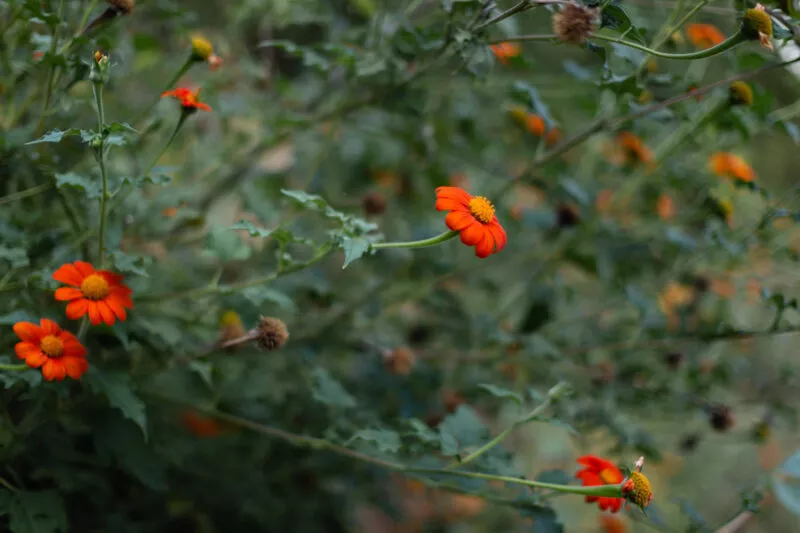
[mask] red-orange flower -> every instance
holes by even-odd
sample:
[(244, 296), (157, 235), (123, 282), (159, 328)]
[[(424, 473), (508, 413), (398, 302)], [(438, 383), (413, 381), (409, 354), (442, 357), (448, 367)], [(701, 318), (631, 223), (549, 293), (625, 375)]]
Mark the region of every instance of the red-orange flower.
[(625, 162), (629, 164), (634, 165), (638, 163), (642, 163), (650, 165), (654, 162), (654, 157), (653, 153), (637, 135), (626, 131), (619, 134), (617, 139), (622, 151)]
[[(586, 467), (576, 473), (576, 478), (581, 480), (583, 486), (597, 486), (618, 484), (623, 482), (624, 476), (620, 469), (615, 465), (607, 460), (591, 455), (586, 455), (577, 459), (577, 462)], [(618, 512), (623, 503), (623, 498), (617, 498), (590, 496), (586, 496), (584, 500), (588, 503), (598, 502), (598, 505), (601, 510), (609, 510), (613, 513)]]
[(199, 109), (205, 111), (211, 111), (211, 108), (207, 104), (200, 102), (199, 97), (200, 89), (193, 91), (187, 88), (176, 88), (175, 90), (164, 92), (161, 97), (173, 97), (178, 100), (179, 100), (184, 111), (193, 112)]
[(494, 206), (486, 198), (479, 196), (473, 197), (461, 188), (455, 187), (438, 187), (436, 191), (436, 210), (449, 212), (444, 221), (451, 230), (460, 232), (461, 241), (468, 246), (475, 246), (476, 257), (484, 258), (503, 249), (507, 242), (507, 234), (496, 218)]
[(41, 368), (44, 379), (49, 381), (56, 380), (63, 380), (67, 376), (77, 380), (88, 370), (88, 363), (85, 358), (86, 349), (73, 334), (67, 331), (62, 331), (54, 321), (47, 319), (40, 319), (40, 327), (30, 322), (18, 322), (12, 328), (21, 341), (15, 345), (15, 352), (30, 368)]
[(721, 177), (726, 177), (747, 182), (752, 182), (755, 178), (755, 172), (746, 161), (737, 155), (727, 152), (717, 152), (712, 154), (709, 160), (709, 168), (717, 175)]
[(53, 278), (72, 287), (63, 287), (55, 290), (55, 299), (59, 301), (69, 301), (66, 310), (67, 317), (74, 320), (79, 318), (88, 313), (90, 321), (94, 325), (104, 322), (108, 325), (113, 325), (117, 319), (123, 322), (126, 318), (125, 308), (132, 309), (133, 305), (130, 295), (133, 291), (122, 283), (122, 276), (103, 270), (96, 270), (89, 262), (77, 261), (72, 264), (64, 264), (53, 274)]
[(620, 518), (616, 516), (608, 514), (600, 514), (598, 515), (602, 533), (627, 533), (628, 529), (626, 523)]
[(503, 42), (493, 45), (491, 45), (490, 48), (498, 60), (505, 65), (507, 65), (509, 58), (519, 57), (522, 48), (517, 43), (511, 42)]
[(689, 39), (694, 46), (699, 49), (706, 49), (716, 45), (724, 41), (726, 37), (718, 28), (710, 24), (689, 24), (687, 28), (686, 32)]
[(222, 432), (222, 427), (218, 421), (212, 418), (200, 414), (192, 410), (184, 410), (180, 415), (181, 422), (187, 430), (197, 437), (206, 438), (219, 436)]

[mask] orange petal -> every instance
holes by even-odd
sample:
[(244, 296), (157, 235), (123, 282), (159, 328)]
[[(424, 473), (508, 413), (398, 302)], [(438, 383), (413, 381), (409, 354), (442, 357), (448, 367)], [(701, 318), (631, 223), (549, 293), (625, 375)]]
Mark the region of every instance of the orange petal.
[(72, 357), (62, 356), (62, 359), (66, 374), (75, 379), (79, 379), (83, 373), (85, 373), (88, 368), (88, 363), (83, 357)]
[(459, 187), (445, 186), (441, 186), (436, 189), (436, 199), (451, 199), (457, 201), (467, 207), (472, 197), (465, 191)]
[(475, 253), (477, 257), (481, 258), (485, 258), (492, 254), (494, 250), (494, 240), (489, 230), (485, 230), (482, 238), (477, 244), (475, 248)]
[(97, 302), (92, 301), (88, 301), (88, 307), (87, 309), (89, 318), (92, 325), (99, 325), (102, 321), (102, 317), (98, 308)]
[(483, 238), (484, 232), (484, 228), (482, 224), (476, 221), (471, 225), (461, 231), (460, 236), (462, 243), (470, 246), (474, 246)]
[(496, 220), (491, 223), (488, 226), (489, 231), (491, 232), (494, 239), (496, 248), (495, 252), (499, 252), (503, 250), (507, 243), (507, 235), (503, 227)]
[(83, 297), (83, 294), (80, 289), (72, 287), (61, 287), (55, 291), (55, 299), (58, 301), (67, 301), (72, 300)]
[(114, 313), (109, 306), (105, 301), (99, 301), (95, 303), (102, 319), (109, 326), (113, 325), (116, 320), (115, 314)]
[(49, 358), (42, 367), (42, 372), (44, 379), (48, 381), (59, 380), (63, 380), (66, 375), (66, 370), (62, 361), (58, 359), (51, 359)]
[(38, 345), (39, 342), (44, 335), (44, 333), (40, 327), (30, 322), (19, 322), (13, 325), (13, 330), (18, 337), (23, 341), (31, 342)]
[(66, 311), (66, 315), (68, 318), (73, 320), (78, 319), (85, 315), (91, 302), (90, 300), (83, 298), (82, 299), (72, 300), (67, 306)]
[(44, 318), (40, 320), (40, 325), (45, 335), (58, 335), (61, 331), (61, 330), (57, 323), (49, 319), (44, 319)]
[(34, 368), (38, 368), (42, 366), (49, 358), (40, 350), (36, 350), (29, 353), (24, 357), (26, 364), (30, 367)]
[(80, 286), (84, 278), (73, 264), (64, 264), (54, 272), (52, 277), (57, 281), (67, 284), (67, 285)]
[(127, 315), (124, 306), (124, 297), (118, 295), (114, 295), (113, 293), (106, 298), (105, 302), (120, 321), (126, 321)]
[(94, 273), (95, 273), (95, 269), (90, 263), (83, 261), (75, 261), (74, 265), (80, 274), (85, 278)]
[(74, 335), (68, 332), (62, 332), (59, 338), (62, 340), (64, 347), (64, 353), (63, 357), (69, 356), (78, 357), (86, 356), (87, 350)]
[(121, 285), (124, 278), (120, 275), (107, 271), (103, 270), (97, 272), (100, 276), (104, 278), (110, 286), (116, 286)]
[(41, 352), (39, 344), (31, 342), (24, 341), (16, 344), (15, 347), (15, 352), (19, 358), (24, 359), (28, 357), (31, 352)]
[(453, 211), (446, 216), (445, 221), (448, 228), (454, 231), (460, 231), (472, 224), (476, 223), (475, 218), (470, 213), (463, 211)]
[(440, 198), (436, 200), (435, 207), (437, 211), (447, 211), (462, 210), (466, 211), (468, 208), (463, 202), (449, 198)]

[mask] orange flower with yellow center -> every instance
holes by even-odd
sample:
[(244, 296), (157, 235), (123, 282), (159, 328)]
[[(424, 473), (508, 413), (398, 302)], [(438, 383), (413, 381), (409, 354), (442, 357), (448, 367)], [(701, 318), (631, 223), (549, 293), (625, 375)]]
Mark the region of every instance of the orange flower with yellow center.
[(22, 340), (14, 346), (16, 354), (31, 368), (41, 368), (44, 379), (48, 381), (65, 379), (67, 375), (74, 379), (78, 379), (88, 370), (88, 363), (85, 358), (87, 352), (85, 348), (73, 334), (67, 331), (63, 331), (54, 321), (47, 319), (41, 319), (39, 326), (29, 322), (18, 322), (13, 327), (14, 332)]
[[(609, 461), (593, 455), (586, 455), (577, 459), (577, 462), (585, 467), (576, 473), (576, 478), (581, 480), (583, 486), (592, 486), (613, 485), (618, 484), (623, 482), (624, 476), (621, 470), (615, 465)], [(618, 512), (623, 503), (623, 498), (589, 496), (585, 496), (585, 502), (590, 503), (597, 502), (600, 510), (608, 510), (614, 513)]]
[(750, 165), (742, 158), (730, 152), (715, 152), (709, 159), (709, 167), (712, 172), (718, 176), (739, 180), (746, 182), (752, 182), (756, 176), (754, 171)]
[(630, 165), (635, 165), (641, 163), (649, 165), (654, 162), (654, 157), (653, 153), (644, 143), (639, 137), (628, 131), (618, 134), (617, 141), (621, 149), (624, 162)]
[(59, 301), (69, 301), (66, 310), (67, 317), (74, 320), (87, 314), (93, 326), (104, 322), (109, 326), (114, 324), (117, 319), (123, 322), (126, 318), (126, 308), (133, 309), (133, 304), (130, 296), (133, 291), (122, 283), (122, 276), (103, 270), (97, 270), (89, 263), (77, 260), (75, 263), (62, 265), (53, 275), (53, 279), (72, 286), (59, 288), (55, 292), (55, 299)]
[(521, 48), (518, 43), (510, 42), (504, 42), (493, 45), (491, 45), (490, 48), (497, 59), (506, 66), (509, 62), (509, 59), (517, 57), (521, 54)]
[(211, 109), (206, 103), (200, 102), (199, 97), (200, 89), (193, 91), (187, 88), (177, 88), (173, 90), (164, 92), (161, 97), (172, 97), (180, 101), (183, 111), (191, 113), (199, 109), (210, 113)]
[(718, 45), (726, 39), (725, 35), (716, 27), (710, 24), (701, 24), (697, 23), (688, 25), (686, 31), (687, 37), (694, 46), (699, 49), (706, 49)]
[(449, 211), (445, 220), (448, 227), (453, 231), (459, 232), (461, 241), (468, 246), (475, 246), (476, 257), (484, 258), (503, 249), (507, 242), (507, 234), (495, 216), (495, 209), (491, 202), (483, 196), (472, 196), (459, 187), (438, 187), (436, 191), (436, 210), (441, 211)]

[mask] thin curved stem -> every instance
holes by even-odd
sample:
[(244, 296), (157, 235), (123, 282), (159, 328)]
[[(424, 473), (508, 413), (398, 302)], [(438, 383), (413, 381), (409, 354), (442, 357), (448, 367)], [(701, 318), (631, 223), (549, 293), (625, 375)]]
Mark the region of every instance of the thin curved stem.
[(0, 198), (0, 206), (9, 203), (50, 190), (54, 186), (50, 183), (49, 183), (39, 185), (1, 197)]
[(400, 242), (392, 242), (376, 243), (371, 246), (372, 249), (405, 248), (421, 248), (436, 245), (456, 237), (460, 233), (457, 231), (449, 231), (428, 239), (416, 241)]
[[(162, 92), (170, 90), (180, 79), (183, 75), (187, 73), (195, 61), (191, 55), (190, 55), (165, 86), (165, 88)], [(139, 116), (134, 120), (134, 124), (136, 124), (145, 118), (161, 98), (161, 94), (159, 94), (157, 99), (141, 112)]]
[(0, 371), (23, 371), (28, 369), (30, 367), (26, 364), (16, 364), (18, 365), (10, 364), (0, 364)]

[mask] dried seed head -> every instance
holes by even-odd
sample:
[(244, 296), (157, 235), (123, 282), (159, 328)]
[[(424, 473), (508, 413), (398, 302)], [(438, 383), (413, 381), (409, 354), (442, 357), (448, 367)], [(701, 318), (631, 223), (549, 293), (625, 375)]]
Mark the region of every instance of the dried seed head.
[(557, 35), (560, 40), (573, 44), (583, 44), (594, 30), (597, 22), (597, 12), (593, 9), (584, 6), (573, 4), (567, 4), (560, 12), (555, 14), (552, 19), (554, 33)]
[(731, 84), (729, 88), (729, 101), (730, 105), (735, 106), (741, 105), (742, 106), (748, 106), (752, 105), (753, 99), (753, 92), (751, 87), (746, 83), (742, 81), (736, 81)]
[(574, 206), (567, 204), (558, 204), (556, 211), (557, 224), (559, 228), (566, 228), (576, 226), (580, 221), (580, 215), (578, 211)]
[(671, 352), (664, 355), (664, 361), (667, 366), (673, 370), (678, 370), (681, 366), (684, 360), (683, 354), (679, 352)]
[(277, 318), (271, 317), (264, 317), (262, 316), (257, 327), (257, 332), (256, 343), (259, 348), (265, 351), (272, 351), (280, 348), (285, 344), (289, 337), (289, 332), (284, 322)]
[(106, 1), (119, 11), (124, 14), (129, 14), (133, 12), (135, 5), (135, 0), (108, 0)]
[(716, 431), (721, 432), (725, 432), (733, 426), (735, 421), (731, 408), (723, 404), (717, 404), (711, 406), (709, 410), (709, 425)]
[(772, 21), (769, 15), (761, 4), (757, 4), (755, 8), (746, 10), (741, 23), (740, 30), (745, 37), (752, 40), (759, 40), (764, 48), (773, 49), (770, 39), (773, 35), (773, 28)]
[(407, 347), (399, 347), (394, 350), (386, 352), (384, 361), (388, 371), (393, 374), (406, 376), (410, 373), (416, 361), (416, 358), (413, 352)]
[(373, 191), (363, 196), (362, 201), (362, 208), (365, 214), (370, 215), (379, 215), (384, 213), (388, 204), (387, 200), (384, 195), (380, 194), (379, 192)]

